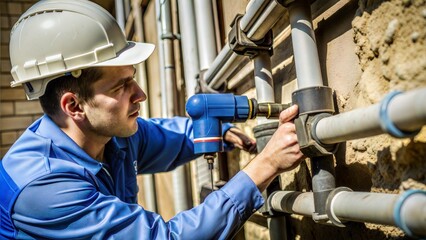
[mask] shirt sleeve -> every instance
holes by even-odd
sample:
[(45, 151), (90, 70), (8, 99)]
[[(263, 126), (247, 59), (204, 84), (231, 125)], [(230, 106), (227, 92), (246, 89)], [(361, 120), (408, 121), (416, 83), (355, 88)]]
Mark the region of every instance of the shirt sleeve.
[(114, 196), (107, 196), (100, 193), (90, 182), (75, 174), (51, 174), (33, 182), (23, 189), (15, 204), (12, 217), (15, 227), (19, 230), (17, 238), (24, 239), (227, 239), (232, 237), (253, 212), (257, 210), (263, 203), (263, 198), (254, 183), (242, 170), (221, 189), (212, 193), (206, 198), (204, 203), (190, 210), (181, 212), (167, 222), (159, 215), (145, 210), (140, 205), (124, 203)]
[[(136, 134), (129, 138), (127, 144), (131, 146), (138, 161), (138, 173), (153, 173), (169, 171), (194, 159), (200, 155), (194, 154), (193, 133), (193, 127), (191, 119), (183, 117), (176, 117), (172, 118), (163, 118), (149, 119), (147, 120), (139, 118), (138, 121), (139, 130)], [(225, 134), (233, 125), (229, 123), (224, 123), (222, 126), (222, 134)], [(227, 150), (231, 150), (233, 146), (225, 146)]]

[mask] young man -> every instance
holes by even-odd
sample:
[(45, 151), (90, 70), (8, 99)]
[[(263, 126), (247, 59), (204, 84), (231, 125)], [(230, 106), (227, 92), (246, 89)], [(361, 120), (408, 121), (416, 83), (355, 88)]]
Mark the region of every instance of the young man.
[[(153, 52), (153, 46), (149, 44), (128, 42), (111, 15), (94, 3), (83, 0), (50, 0), (39, 2), (22, 15), (11, 31), (10, 51), (12, 66), (13, 86), (22, 84), (29, 99), (39, 98), (45, 115), (30, 126), (15, 143), (0, 163), (0, 238), (53, 239), (229, 239), (263, 203), (261, 193), (274, 178), (284, 171), (294, 168), (303, 157), (299, 149), (294, 125), (290, 121), (297, 113), (297, 106), (288, 109), (280, 115), (281, 125), (263, 151), (221, 189), (210, 194), (201, 205), (178, 214), (166, 223), (158, 214), (145, 210), (135, 202), (137, 193), (136, 174), (168, 171), (193, 159), (192, 124), (188, 118), (158, 119), (145, 120), (138, 117), (139, 105), (147, 97), (134, 80), (135, 69), (133, 65), (143, 61)], [(224, 139), (233, 144), (244, 146), (243, 140), (230, 130), (225, 129)]]

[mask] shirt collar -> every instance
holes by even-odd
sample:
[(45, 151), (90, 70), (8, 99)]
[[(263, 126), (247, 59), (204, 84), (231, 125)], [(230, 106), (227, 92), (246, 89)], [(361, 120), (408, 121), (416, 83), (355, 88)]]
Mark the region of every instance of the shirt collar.
[[(51, 142), (65, 152), (78, 164), (89, 170), (92, 173), (96, 175), (101, 168), (102, 167), (101, 163), (91, 157), (82, 149), (66, 134), (45, 114), (41, 119), (41, 121), (36, 133), (53, 141)], [(110, 141), (107, 145), (116, 145), (115, 141)], [(113, 151), (105, 151), (105, 154), (109, 154)], [(113, 148), (114, 150), (119, 146), (114, 146)]]

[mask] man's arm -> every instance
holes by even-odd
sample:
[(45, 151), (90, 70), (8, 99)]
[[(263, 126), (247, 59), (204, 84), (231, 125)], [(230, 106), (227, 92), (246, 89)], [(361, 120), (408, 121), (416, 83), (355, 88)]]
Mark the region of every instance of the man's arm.
[(139, 205), (126, 203), (114, 196), (101, 194), (92, 183), (78, 174), (60, 173), (47, 175), (31, 183), (23, 189), (16, 202), (12, 216), (14, 225), (18, 230), (17, 238), (22, 239), (171, 239), (228, 239), (237, 231), (253, 212), (257, 210), (263, 203), (263, 199), (257, 188), (251, 180), (244, 172), (240, 172), (221, 189), (212, 193), (205, 199), (204, 203), (190, 210), (181, 212), (167, 222), (159, 215), (145, 210)]

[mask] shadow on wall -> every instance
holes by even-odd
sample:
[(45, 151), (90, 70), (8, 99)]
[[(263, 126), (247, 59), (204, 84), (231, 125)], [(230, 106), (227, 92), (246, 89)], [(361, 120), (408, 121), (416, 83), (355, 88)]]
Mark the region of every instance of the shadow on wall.
[(373, 188), (383, 189), (392, 191), (395, 190), (404, 190), (412, 188), (421, 189), (426, 189), (426, 143), (424, 142), (417, 142), (411, 139), (408, 144), (404, 145), (403, 141), (400, 147), (397, 147), (395, 151), (392, 145), (388, 146), (377, 152), (377, 161), (375, 165), (371, 164)]

